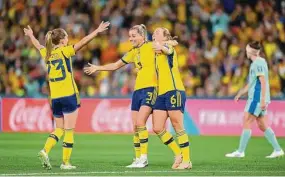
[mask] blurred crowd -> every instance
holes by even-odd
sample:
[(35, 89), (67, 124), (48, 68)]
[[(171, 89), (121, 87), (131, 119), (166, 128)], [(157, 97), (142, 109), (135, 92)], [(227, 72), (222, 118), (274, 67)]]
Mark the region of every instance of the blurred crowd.
[(117, 60), (132, 47), (128, 39), (128, 29), (132, 26), (138, 24), (144, 24), (148, 27), (149, 38), (156, 27), (164, 27), (169, 29), (173, 35), (178, 37), (179, 44), (176, 48), (182, 77), (188, 96), (209, 97), (233, 97), (237, 92), (247, 81), (247, 76), (250, 62), (245, 56), (245, 45), (252, 40), (261, 41), (263, 46), (262, 55), (267, 59), (270, 70), (270, 76), (271, 96), (276, 97), (282, 97), (285, 92), (285, 32), (284, 28), (285, 18), (285, 1), (279, 0), (185, 0), (53, 0), (0, 0), (0, 94), (6, 96), (16, 96), (41, 97), (47, 95), (49, 90), (46, 80), (46, 68), (38, 52), (24, 34), (22, 30), (24, 26), (31, 25), (35, 35), (43, 45), (45, 36), (48, 30), (60, 27), (65, 29), (69, 35), (69, 43), (74, 44), (97, 27), (102, 20), (111, 22), (110, 30), (97, 37), (87, 46), (73, 57), (74, 76), (82, 96), (124, 96), (132, 93), (136, 76), (133, 66), (129, 65), (115, 72), (102, 72), (89, 76), (85, 75), (82, 70), (87, 63), (106, 64)]

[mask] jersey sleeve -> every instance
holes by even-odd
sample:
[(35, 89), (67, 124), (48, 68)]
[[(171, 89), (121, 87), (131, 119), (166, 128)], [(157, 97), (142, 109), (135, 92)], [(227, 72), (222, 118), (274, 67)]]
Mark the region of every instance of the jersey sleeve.
[(266, 68), (265, 64), (262, 62), (257, 62), (254, 67), (254, 71), (257, 77), (258, 76), (265, 76)]
[(46, 48), (42, 48), (38, 51), (40, 51), (40, 54), (42, 58), (45, 58), (46, 56)]
[(133, 49), (131, 50), (124, 55), (121, 59), (125, 64), (133, 63), (134, 62), (135, 52)]
[(75, 55), (75, 51), (73, 45), (71, 45), (64, 47), (62, 50), (62, 51), (65, 57), (69, 58)]

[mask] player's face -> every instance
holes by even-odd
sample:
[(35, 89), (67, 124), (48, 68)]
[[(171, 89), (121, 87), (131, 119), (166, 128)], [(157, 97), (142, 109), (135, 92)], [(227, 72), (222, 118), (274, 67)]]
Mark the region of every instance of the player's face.
[(246, 45), (246, 55), (248, 59), (251, 59), (252, 55), (249, 51), (250, 50), (248, 45), (247, 47)]
[(132, 43), (133, 47), (137, 47), (138, 46), (142, 43), (143, 43), (144, 39), (144, 37), (140, 35), (137, 31), (138, 30), (130, 30), (129, 33), (129, 41)]
[(165, 40), (165, 38), (163, 34), (163, 30), (161, 28), (157, 28), (154, 32), (152, 37), (154, 41), (159, 42), (161, 42)]
[(63, 45), (66, 46), (68, 43), (68, 35), (64, 30), (65, 35), (64, 39), (61, 40)]

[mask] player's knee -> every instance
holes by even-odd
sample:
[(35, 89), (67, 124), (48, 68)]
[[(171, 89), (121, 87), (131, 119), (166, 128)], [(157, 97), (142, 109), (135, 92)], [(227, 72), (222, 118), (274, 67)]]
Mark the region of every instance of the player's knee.
[(251, 127), (251, 125), (253, 121), (251, 117), (248, 116), (244, 118), (243, 127), (245, 129), (250, 129)]
[(137, 120), (136, 125), (134, 126), (139, 127), (145, 126), (145, 122), (141, 120)]
[(267, 126), (263, 123), (261, 122), (256, 123), (258, 124), (258, 128), (262, 131), (264, 132), (266, 130)]
[(243, 128), (246, 129), (250, 129), (251, 127), (251, 123), (246, 121), (243, 123)]
[(154, 126), (153, 129), (153, 131), (157, 134), (161, 133), (162, 132), (164, 128), (160, 126)]

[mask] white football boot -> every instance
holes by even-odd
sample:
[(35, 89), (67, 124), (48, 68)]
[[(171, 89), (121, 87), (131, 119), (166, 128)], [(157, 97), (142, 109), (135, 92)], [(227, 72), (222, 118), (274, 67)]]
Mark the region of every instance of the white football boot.
[(147, 157), (145, 157), (141, 156), (138, 162), (134, 168), (144, 168), (148, 166), (148, 161)]
[(132, 163), (133, 164), (131, 164), (125, 167), (128, 168), (135, 168), (136, 166), (139, 162), (140, 158), (135, 158)]
[(225, 157), (234, 158), (241, 158), (245, 157), (245, 153), (244, 152), (234, 151), (234, 152), (226, 154)]
[(280, 151), (276, 151), (274, 150), (271, 154), (271, 155), (265, 157), (268, 158), (276, 158), (284, 156), (284, 151), (282, 149)]
[(65, 170), (69, 170), (76, 169), (76, 166), (72, 166), (72, 165), (68, 163), (69, 164), (61, 164), (60, 169)]
[(47, 154), (44, 150), (42, 150), (37, 154), (39, 155), (37, 155), (40, 160), (43, 167), (50, 170), (52, 167), (49, 161), (49, 158)]
[(181, 162), (177, 168), (174, 169), (184, 170), (185, 169), (192, 169), (192, 162), (182, 162), (182, 164)]
[(182, 162), (183, 159), (181, 154), (177, 156), (175, 156), (174, 162), (172, 166), (172, 170), (173, 169), (179, 168), (178, 167)]

